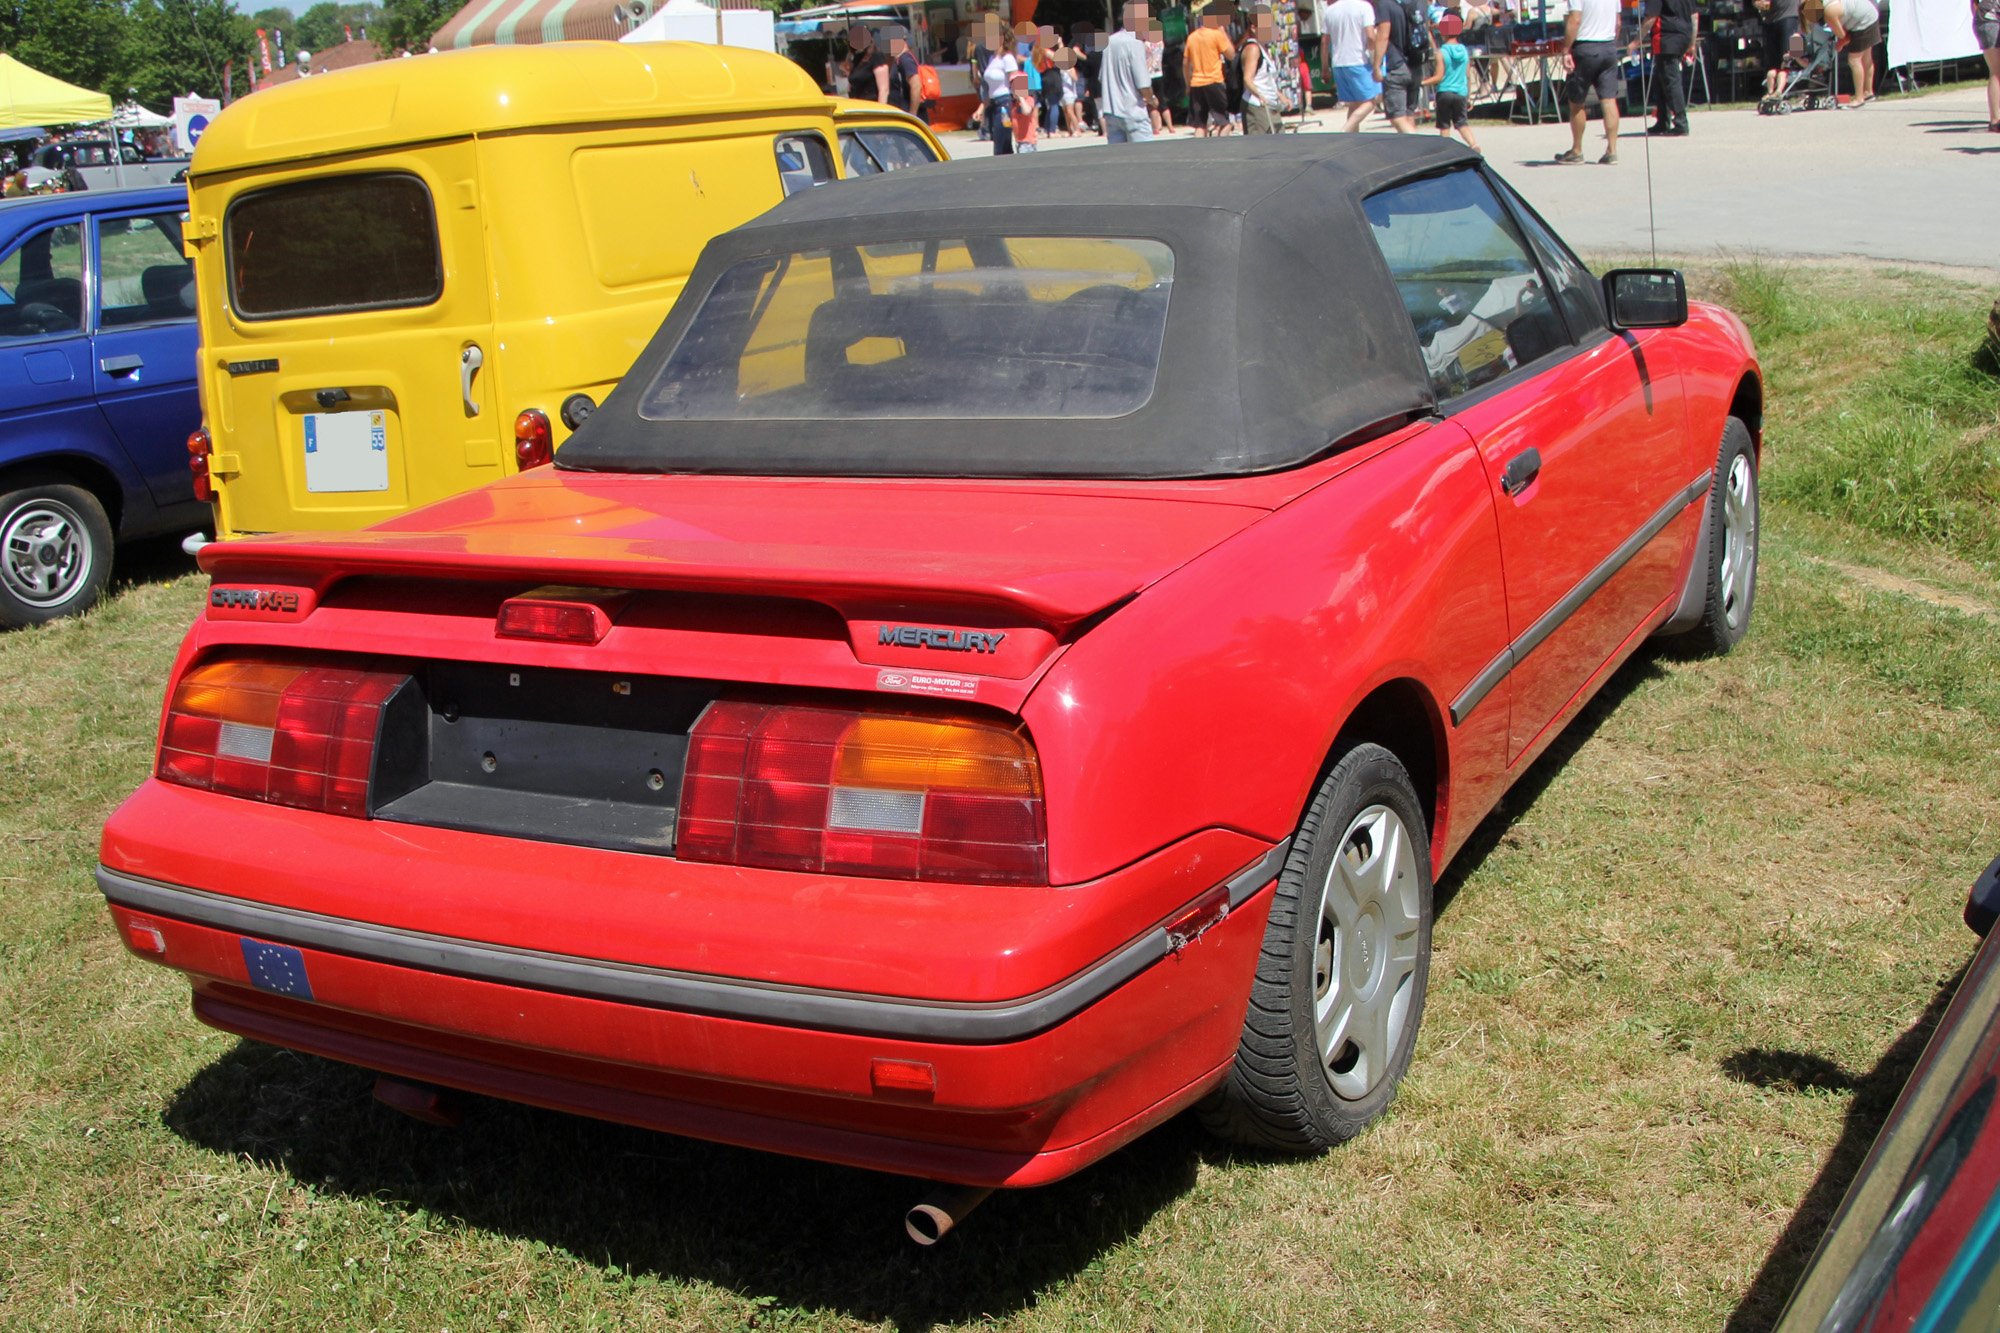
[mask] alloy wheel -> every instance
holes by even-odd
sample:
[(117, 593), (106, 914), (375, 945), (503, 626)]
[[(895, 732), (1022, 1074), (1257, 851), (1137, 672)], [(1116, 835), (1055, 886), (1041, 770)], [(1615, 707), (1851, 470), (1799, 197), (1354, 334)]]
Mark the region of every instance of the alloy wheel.
[(1420, 888), (1412, 840), (1400, 818), (1385, 805), (1372, 805), (1359, 812), (1342, 836), (1320, 895), (1319, 932), (1314, 958), (1313, 1012), (1319, 1057), (1333, 1091), (1351, 1101), (1364, 1097), (1385, 1078), (1407, 1033), (1421, 936)]
[(1725, 482), (1723, 500), (1724, 545), (1720, 576), (1723, 617), (1733, 631), (1741, 626), (1753, 590), (1757, 552), (1757, 532), (1758, 514), (1755, 471), (1748, 453), (1738, 453), (1732, 460)]
[(51, 499), (34, 499), (11, 512), (0, 529), (0, 580), (14, 597), (29, 606), (44, 608), (58, 605), (75, 595), (92, 574), (93, 552), (82, 518), (66, 505)]

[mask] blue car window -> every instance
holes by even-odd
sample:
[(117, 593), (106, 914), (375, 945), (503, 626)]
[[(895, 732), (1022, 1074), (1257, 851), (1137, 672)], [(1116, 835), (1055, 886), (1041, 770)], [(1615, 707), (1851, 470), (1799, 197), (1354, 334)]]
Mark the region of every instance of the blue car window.
[(175, 212), (139, 217), (100, 219), (98, 226), (100, 329), (193, 318), (195, 311), (193, 266), (181, 249), (181, 214)]
[(0, 341), (14, 341), (75, 332), (82, 328), (84, 302), (82, 230), (80, 223), (63, 223), (33, 233), (0, 259), (0, 293), (6, 300), (0, 307)]

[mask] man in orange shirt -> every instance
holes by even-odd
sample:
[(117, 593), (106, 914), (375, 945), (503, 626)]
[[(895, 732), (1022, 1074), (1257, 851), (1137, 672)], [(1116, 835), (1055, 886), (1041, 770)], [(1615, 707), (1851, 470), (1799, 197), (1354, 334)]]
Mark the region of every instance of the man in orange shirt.
[(1189, 93), (1189, 120), (1204, 137), (1228, 133), (1230, 126), (1223, 62), (1235, 58), (1235, 48), (1224, 29), (1226, 18), (1225, 0), (1214, 0), (1203, 13), (1201, 28), (1189, 36), (1184, 45), (1184, 71)]

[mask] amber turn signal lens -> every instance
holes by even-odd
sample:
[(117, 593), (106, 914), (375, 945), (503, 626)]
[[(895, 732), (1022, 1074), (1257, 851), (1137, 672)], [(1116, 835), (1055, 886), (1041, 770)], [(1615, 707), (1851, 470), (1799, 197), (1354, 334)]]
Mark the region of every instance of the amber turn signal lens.
[(548, 416), (542, 410), (530, 408), (519, 413), (514, 424), (516, 458), (519, 469), (524, 470), (549, 463), (553, 456), (552, 430)]
[(1045, 815), (1038, 757), (1020, 724), (969, 716), (773, 705), (725, 700), (709, 705), (690, 733), (675, 853), (685, 859), (830, 873), (970, 883), (1037, 884), (1047, 883)]

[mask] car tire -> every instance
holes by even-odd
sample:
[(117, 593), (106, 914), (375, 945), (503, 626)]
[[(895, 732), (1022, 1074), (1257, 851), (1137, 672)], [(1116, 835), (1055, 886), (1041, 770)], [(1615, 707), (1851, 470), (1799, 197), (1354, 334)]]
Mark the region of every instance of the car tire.
[(20, 628), (83, 612), (96, 602), (111, 577), (114, 536), (104, 508), (93, 494), (75, 485), (50, 479), (31, 479), (0, 495), (0, 627)]
[(1406, 1069), (1422, 1019), (1428, 977), (1433, 897), (1428, 839), (1421, 806), (1403, 764), (1385, 747), (1359, 743), (1341, 755), (1315, 793), (1278, 880), (1236, 1059), (1224, 1082), (1198, 1109), (1203, 1125), (1221, 1137), (1253, 1147), (1296, 1153), (1316, 1153), (1355, 1136), (1386, 1110)]
[(1701, 619), (1691, 630), (1671, 641), (1695, 655), (1721, 656), (1732, 650), (1747, 633), (1754, 608), (1760, 527), (1758, 460), (1753, 437), (1744, 421), (1731, 416), (1725, 428), (1707, 500), (1706, 520), (1710, 534), (1705, 602)]

